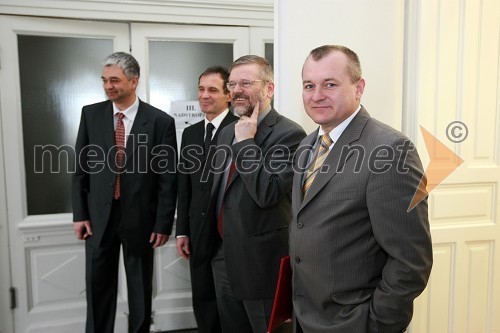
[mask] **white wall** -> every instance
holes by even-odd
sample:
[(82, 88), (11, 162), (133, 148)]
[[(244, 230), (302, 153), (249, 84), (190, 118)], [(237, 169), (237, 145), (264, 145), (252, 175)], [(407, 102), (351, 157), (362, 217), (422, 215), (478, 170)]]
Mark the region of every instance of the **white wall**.
[[(433, 241), (434, 263), (428, 286), (416, 301), (413, 321), (409, 329), (410, 333), (432, 332), (477, 333), (500, 332), (500, 306), (500, 208), (500, 2), (496, 0), (469, 1), (462, 0), (275, 0), (275, 57), (277, 84), (275, 104), (277, 109), (304, 125), (308, 133), (316, 128), (304, 112), (301, 97), (301, 67), (310, 49), (325, 44), (344, 44), (358, 53), (367, 83), (362, 103), (373, 116), (405, 132), (416, 144), (425, 168), (432, 161), (444, 167), (447, 159), (428, 150), (419, 129), (423, 127), (464, 160), (463, 164), (433, 190), (429, 197), (429, 217)], [(458, 120), (469, 128), (468, 137), (459, 142), (451, 140), (447, 132), (448, 125)]]
[(402, 118), (404, 15), (404, 1), (386, 0), (275, 0), (275, 67), (277, 86), (275, 97), (275, 106), (279, 112), (288, 116), (304, 126), (307, 133), (316, 128), (303, 109), (301, 94), (301, 69), (307, 55), (313, 48), (326, 44), (341, 44), (350, 48), (359, 55), (364, 76), (367, 83), (362, 102), (371, 115), (396, 128), (401, 129)]

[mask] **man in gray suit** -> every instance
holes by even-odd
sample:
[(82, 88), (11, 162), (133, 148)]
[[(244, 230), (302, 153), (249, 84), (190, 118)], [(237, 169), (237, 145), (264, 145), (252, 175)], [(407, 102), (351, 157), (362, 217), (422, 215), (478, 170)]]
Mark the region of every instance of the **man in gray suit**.
[(212, 165), (222, 167), (214, 175), (208, 224), (212, 227), (215, 253), (212, 262), (217, 298), (223, 333), (266, 333), (274, 296), (281, 257), (288, 255), (288, 229), (291, 218), (291, 191), (293, 175), (292, 158), (305, 134), (302, 128), (273, 109), (270, 103), (274, 92), (273, 71), (267, 60), (257, 56), (249, 55), (238, 58), (231, 66), (228, 86), (234, 111), (240, 116), (239, 120), (223, 128), (220, 133)]
[(413, 315), (413, 300), (425, 289), (432, 266), (432, 246), (428, 221), (427, 200), (421, 201), (413, 210), (407, 210), (424, 174), (419, 157), (412, 142), (401, 133), (372, 118), (360, 103), (365, 85), (357, 55), (345, 46), (325, 45), (311, 51), (303, 67), (303, 101), (306, 112), (320, 127), (301, 142), (300, 154), (296, 154), (292, 201), (293, 215), (290, 231), (290, 251), (293, 280), (294, 332), (334, 333), (389, 332), (401, 332), (405, 330)]

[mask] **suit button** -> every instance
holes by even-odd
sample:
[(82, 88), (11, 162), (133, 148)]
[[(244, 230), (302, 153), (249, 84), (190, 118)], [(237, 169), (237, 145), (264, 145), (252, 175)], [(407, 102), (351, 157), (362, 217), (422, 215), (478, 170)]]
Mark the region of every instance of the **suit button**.
[(297, 226), (300, 230), (303, 226), (303, 224), (299, 222), (297, 225)]
[(301, 261), (300, 257), (296, 256), (298, 257), (295, 257), (295, 261), (296, 263), (300, 263)]
[(205, 216), (205, 212), (202, 212), (201, 215), (202, 216), (204, 217)]

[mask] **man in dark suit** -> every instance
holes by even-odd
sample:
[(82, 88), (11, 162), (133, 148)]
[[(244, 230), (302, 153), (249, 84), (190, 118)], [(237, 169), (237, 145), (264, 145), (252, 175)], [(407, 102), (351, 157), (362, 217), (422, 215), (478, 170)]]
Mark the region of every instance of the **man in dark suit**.
[(211, 264), (211, 254), (207, 245), (209, 241), (210, 233), (202, 232), (202, 226), (205, 221), (206, 213), (208, 207), (213, 176), (205, 162), (210, 159), (215, 143), (222, 128), (238, 119), (229, 111), (228, 107), (230, 100), (229, 91), (226, 85), (228, 81), (229, 73), (225, 68), (218, 66), (208, 68), (200, 75), (198, 83), (198, 101), (206, 119), (184, 129), (182, 137), (178, 179), (179, 183), (176, 230), (176, 247), (179, 254), (185, 259), (189, 259), (191, 279), (193, 308), (197, 323), (199, 333), (222, 333), (216, 299), (215, 288)]
[(290, 241), (295, 332), (335, 333), (370, 332), (404, 332), (412, 317), (413, 301), (426, 287), (432, 264), (432, 246), (429, 228), (427, 202), (422, 200), (414, 209), (408, 211), (412, 199), (424, 174), (419, 157), (412, 142), (401, 133), (370, 117), (360, 102), (365, 85), (358, 57), (354, 52), (344, 46), (326, 45), (311, 51), (303, 67), (303, 101), (306, 112), (320, 128), (303, 140), (300, 149), (310, 153), (297, 154), (293, 187), (293, 220), (291, 224)]
[(80, 239), (85, 239), (87, 314), (86, 332), (100, 333), (113, 331), (116, 311), (119, 257), (122, 246), (127, 279), (129, 310), (129, 332), (149, 332), (151, 317), (153, 263), (154, 249), (166, 243), (172, 228), (176, 201), (176, 144), (174, 120), (165, 113), (138, 99), (135, 93), (140, 73), (138, 62), (128, 53), (118, 52), (109, 56), (105, 61), (102, 74), (104, 90), (109, 100), (83, 107), (80, 125), (75, 148), (79, 160), (72, 182), (73, 217), (76, 236)]
[(207, 226), (212, 227), (216, 252), (212, 260), (216, 291), (223, 332), (231, 333), (266, 332), (272, 306), (278, 275), (280, 259), (288, 253), (288, 229), (291, 218), (292, 157), (305, 133), (300, 126), (276, 112), (270, 105), (274, 91), (273, 70), (266, 60), (258, 56), (248, 55), (237, 59), (231, 66), (228, 88), (231, 92), (231, 103), (240, 119), (224, 128), (221, 132), (217, 142), (217, 150), (211, 162), (215, 172)]

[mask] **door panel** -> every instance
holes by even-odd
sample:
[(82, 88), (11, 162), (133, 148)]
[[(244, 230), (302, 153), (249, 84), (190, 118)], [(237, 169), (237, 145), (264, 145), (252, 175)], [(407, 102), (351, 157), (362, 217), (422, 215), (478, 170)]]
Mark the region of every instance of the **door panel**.
[(0, 16), (0, 39), (2, 43), (2, 66), (0, 82), (3, 142), (3, 156), (5, 165), (7, 206), (12, 280), (17, 292), (17, 307), (14, 312), (14, 328), (16, 332), (58, 332), (83, 331), (85, 318), (84, 244), (76, 239), (73, 233), (71, 212), (69, 200), (69, 180), (75, 161), (73, 148), (82, 105), (104, 99), (100, 79), (103, 58), (115, 50), (128, 50), (128, 25), (91, 22)]
[[(198, 77), (207, 67), (218, 65), (229, 67), (234, 59), (248, 53), (249, 37), (248, 28), (234, 27), (192, 26), (148, 24), (131, 24), (132, 52), (139, 62), (144, 64), (139, 93), (142, 98), (171, 115), (171, 103), (177, 101), (197, 101), (197, 91)], [(175, 240), (173, 236), (166, 245), (155, 253), (155, 281), (153, 294), (154, 330), (171, 330), (196, 326), (192, 309), (189, 264), (179, 256), (175, 248)], [(183, 129), (191, 124), (179, 119), (176, 124), (178, 146), (180, 146)], [(202, 119), (198, 118), (194, 122)]]
[[(262, 56), (269, 62), (274, 70), (274, 43), (273, 28), (255, 27), (250, 27), (250, 54), (254, 54)], [(275, 70), (275, 76), (276, 74), (276, 68)]]
[[(486, 333), (491, 332), (500, 332), (500, 317), (494, 313), (500, 313), (500, 257), (499, 253), (500, 231), (500, 167), (499, 163), (500, 103), (500, 68), (498, 60), (500, 56), (500, 2), (495, 0), (473, 1), (448, 1), (417, 0), (408, 2), (408, 36), (406, 57), (408, 66), (406, 106), (408, 117), (414, 124), (409, 129), (417, 134), (418, 126), (422, 126), (463, 159), (464, 163), (429, 194), (429, 215), (434, 247), (434, 263), (428, 287), (415, 303), (415, 313), (410, 332)], [(420, 154), (424, 159), (428, 156), (421, 138), (417, 135)], [(462, 123), (456, 123), (455, 132), (450, 132), (450, 124), (457, 121)], [(441, 156), (429, 156), (432, 160), (437, 161)]]

